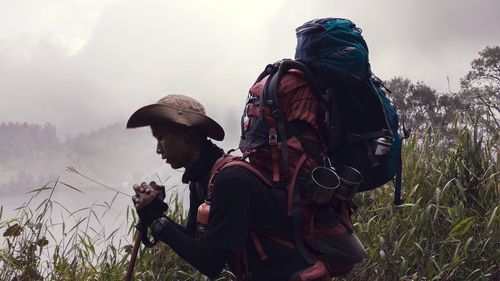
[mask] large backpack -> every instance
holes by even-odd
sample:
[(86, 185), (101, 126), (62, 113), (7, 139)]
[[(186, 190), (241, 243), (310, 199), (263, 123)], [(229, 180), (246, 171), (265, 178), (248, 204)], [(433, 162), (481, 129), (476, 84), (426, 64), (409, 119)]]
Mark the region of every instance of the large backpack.
[[(345, 274), (351, 271), (355, 264), (359, 263), (366, 255), (366, 251), (361, 243), (354, 233), (351, 218), (352, 202), (335, 199), (327, 204), (316, 204), (306, 199), (301, 199), (296, 187), (294, 191), (289, 188), (288, 194), (293, 196), (293, 209), (288, 210), (293, 222), (293, 241), (268, 233), (260, 233), (250, 228), (249, 238), (253, 242), (256, 251), (263, 263), (268, 259), (268, 252), (260, 242), (261, 238), (271, 239), (282, 246), (299, 252), (310, 265), (292, 275), (288, 280), (293, 281), (319, 280), (324, 281), (331, 280), (331, 277)], [(260, 179), (261, 183), (270, 188), (279, 188), (267, 176), (250, 164), (242, 157), (225, 154), (215, 162), (209, 175), (207, 189), (208, 199), (215, 190), (214, 180), (221, 170), (233, 166), (238, 166), (246, 169)], [(234, 256), (235, 274), (239, 280), (243, 281), (248, 279), (248, 260), (245, 251), (236, 251)], [(199, 225), (206, 226), (209, 220), (211, 200), (207, 199), (198, 210), (197, 218)], [(299, 178), (296, 185), (301, 185)]]
[[(293, 245), (312, 265), (305, 274), (316, 274), (319, 259), (327, 268), (332, 276), (347, 272), (366, 254), (352, 231), (350, 214), (353, 203), (345, 198), (335, 197), (325, 204), (316, 204), (303, 195), (308, 186), (310, 173), (315, 167), (322, 166), (334, 169), (344, 166), (353, 167), (362, 174), (363, 180), (357, 188), (358, 192), (373, 189), (395, 179), (395, 203), (400, 205), (401, 167), (401, 137), (398, 131), (398, 116), (387, 95), (388, 91), (379, 79), (372, 74), (368, 60), (368, 49), (359, 29), (349, 20), (328, 18), (308, 22), (296, 29), (298, 41), (295, 60), (285, 59), (266, 66), (250, 90), (241, 122), (242, 133), (239, 147), (249, 164), (242, 159), (228, 158), (220, 161), (212, 175), (230, 165), (238, 165), (249, 168), (251, 172), (259, 176), (266, 185), (273, 188), (282, 188), (288, 192), (288, 213), (293, 222), (294, 240)], [(338, 243), (339, 237), (352, 239), (343, 246)]]
[[(294, 60), (285, 59), (267, 66), (257, 80), (256, 85), (263, 85), (262, 91), (254, 86), (250, 91), (242, 121), (242, 134), (239, 148), (249, 156), (250, 162), (266, 171), (266, 166), (273, 166), (273, 179), (277, 181), (275, 161), (261, 161), (262, 154), (276, 154), (276, 149), (280, 147), (280, 184), (285, 187), (299, 157), (290, 160), (288, 150), (304, 151), (314, 158), (316, 165), (322, 162), (325, 153), (335, 166), (350, 166), (361, 172), (363, 179), (357, 191), (360, 192), (374, 189), (394, 179), (395, 188), (394, 199), (395, 204), (401, 204), (401, 148), (402, 138), (399, 132), (398, 115), (387, 95), (390, 91), (382, 83), (371, 71), (368, 59), (368, 48), (360, 30), (351, 21), (345, 19), (329, 18), (309, 21), (296, 30), (298, 43)], [(291, 79), (299, 81), (296, 86), (302, 87), (304, 79), (311, 88), (319, 101), (319, 108), (301, 107), (284, 110), (304, 111), (297, 115), (315, 115), (316, 120), (305, 122), (315, 129), (315, 135), (294, 126), (286, 117), (294, 113), (284, 112), (280, 104), (286, 96), (278, 97), (285, 89), (279, 89), (283, 84), (283, 78), (295, 72), (303, 77)], [(301, 145), (297, 150), (297, 139)], [(280, 144), (273, 147), (273, 142)], [(319, 150), (317, 143), (321, 144)]]

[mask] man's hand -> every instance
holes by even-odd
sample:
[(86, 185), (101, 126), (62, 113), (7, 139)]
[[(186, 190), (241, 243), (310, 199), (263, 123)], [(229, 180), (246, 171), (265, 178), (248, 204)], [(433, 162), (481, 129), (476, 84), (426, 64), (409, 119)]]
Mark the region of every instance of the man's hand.
[(133, 187), (135, 194), (132, 198), (132, 200), (137, 210), (151, 203), (154, 199), (159, 198), (162, 202), (165, 197), (165, 190), (164, 186), (157, 185), (153, 180), (148, 184), (144, 181), (140, 185), (136, 183)]
[(149, 184), (142, 182), (140, 185), (136, 184), (133, 186), (135, 194), (132, 198), (135, 207), (138, 215), (144, 227), (148, 227), (155, 219), (165, 216), (164, 213), (168, 208), (167, 204), (162, 201), (165, 197), (165, 190), (164, 186), (159, 186), (153, 181)]

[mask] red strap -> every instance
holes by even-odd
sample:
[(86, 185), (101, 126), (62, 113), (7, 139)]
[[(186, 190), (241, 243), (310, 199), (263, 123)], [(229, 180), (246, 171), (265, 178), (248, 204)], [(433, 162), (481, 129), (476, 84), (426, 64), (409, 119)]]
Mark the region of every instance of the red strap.
[(236, 280), (244, 280), (243, 272), (242, 268), (241, 259), (242, 257), (240, 251), (234, 251), (235, 270), (235, 272), (234, 272), (238, 279)]
[(209, 177), (207, 191), (208, 191), (207, 195), (213, 192), (213, 180), (216, 174), (221, 170), (223, 166), (238, 157), (225, 154), (218, 159), (217, 159), (210, 172)]
[(289, 281), (298, 281), (319, 280), (331, 280), (331, 278), (328, 271), (326, 266), (323, 261), (317, 261), (314, 265), (294, 274), (290, 277)]
[(260, 179), (264, 184), (270, 188), (271, 188), (275, 185), (271, 181), (258, 170), (246, 161), (241, 157), (228, 155), (224, 155), (216, 161), (210, 173), (208, 184), (208, 194), (212, 193), (214, 188), (213, 182), (215, 175), (223, 169), (232, 166), (239, 166), (243, 167), (248, 170)]
[(239, 166), (243, 167), (248, 170), (259, 178), (264, 184), (270, 188), (274, 187), (274, 184), (265, 176), (258, 170), (250, 164), (245, 161), (241, 159), (236, 161), (230, 162), (224, 165), (223, 168), (224, 168), (232, 166)]
[(243, 251), (243, 261), (244, 265), (245, 273), (244, 277), (241, 279), (246, 280), (249, 276), (249, 271), (248, 260), (247, 256), (246, 251)]
[(243, 281), (247, 280), (249, 276), (248, 261), (246, 251), (242, 250), (237, 250), (239, 251), (233, 251), (234, 259), (234, 264), (235, 268), (234, 272), (237, 278), (236, 280), (239, 281)]
[(293, 242), (291, 241), (280, 238), (279, 238), (275, 236), (264, 234), (259, 234), (266, 237), (290, 249), (295, 250), (296, 250), (296, 248)]
[(272, 164), (273, 172), (273, 181), (274, 183), (278, 183), (280, 180), (280, 169), (279, 164), (280, 166), (279, 153), (277, 147), (271, 147)]
[(199, 200), (204, 200), (203, 195), (202, 189), (201, 185), (197, 182), (194, 184), (196, 185), (196, 189), (198, 196)]
[(267, 260), (268, 257), (263, 248), (258, 238), (254, 232), (250, 232), (250, 237), (252, 241), (261, 260), (263, 261)]
[(296, 183), (297, 176), (300, 169), (307, 158), (307, 154), (305, 153), (303, 154), (302, 154), (297, 163), (297, 165), (294, 170), (288, 191), (288, 208), (287, 212), (288, 216), (292, 216), (292, 210), (293, 194)]

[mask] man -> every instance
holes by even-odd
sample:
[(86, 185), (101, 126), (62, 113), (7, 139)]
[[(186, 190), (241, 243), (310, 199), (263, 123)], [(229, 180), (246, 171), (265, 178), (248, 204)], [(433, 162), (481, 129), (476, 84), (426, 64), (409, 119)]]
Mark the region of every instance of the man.
[[(168, 206), (159, 198), (156, 183), (134, 185), (135, 195), (133, 200), (143, 228), (151, 227), (153, 236), (169, 245), (178, 255), (210, 278), (216, 277), (227, 264), (240, 279), (265, 281), (270, 280), (280, 281), (287, 280), (295, 273), (302, 271), (310, 266), (298, 251), (269, 238), (264, 234), (271, 234), (286, 241), (293, 241), (291, 220), (286, 214), (286, 191), (268, 188), (252, 173), (242, 166), (232, 166), (220, 170), (212, 180), (213, 192), (207, 194), (208, 178), (214, 165), (223, 155), (223, 151), (207, 138), (223, 141), (224, 131), (218, 123), (206, 115), (203, 105), (194, 99), (183, 95), (167, 95), (154, 104), (145, 106), (137, 110), (130, 118), (127, 124), (127, 128), (150, 126), (153, 135), (158, 141), (156, 152), (173, 168), (186, 168), (181, 181), (189, 184), (190, 198), (187, 226), (181, 226), (164, 216)], [(206, 226), (197, 221), (199, 207), (201, 213), (208, 203), (210, 211)], [(262, 234), (256, 237), (255, 233)]]

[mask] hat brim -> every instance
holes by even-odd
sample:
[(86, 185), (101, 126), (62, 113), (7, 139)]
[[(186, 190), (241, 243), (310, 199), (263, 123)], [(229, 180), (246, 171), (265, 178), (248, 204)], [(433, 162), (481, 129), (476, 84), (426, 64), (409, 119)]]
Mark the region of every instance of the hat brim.
[(179, 110), (171, 106), (164, 104), (150, 104), (137, 110), (132, 114), (127, 123), (127, 128), (136, 128), (158, 123), (171, 123), (183, 125), (189, 127), (194, 127), (200, 129), (210, 138), (221, 142), (224, 139), (225, 133), (223, 129), (216, 121), (205, 115), (195, 112), (184, 110)]

